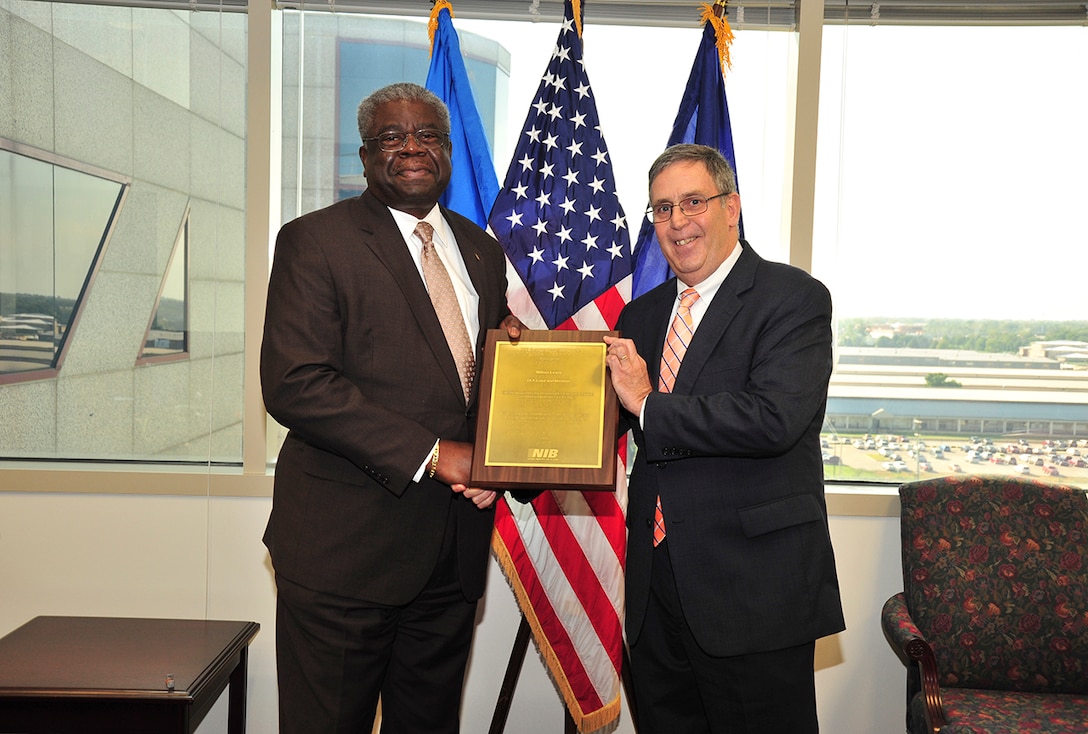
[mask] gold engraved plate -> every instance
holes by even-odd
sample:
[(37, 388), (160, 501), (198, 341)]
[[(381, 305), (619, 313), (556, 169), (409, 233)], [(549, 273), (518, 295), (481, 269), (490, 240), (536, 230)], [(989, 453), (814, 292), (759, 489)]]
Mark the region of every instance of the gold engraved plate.
[(604, 416), (604, 393), (606, 344), (602, 343), (523, 343), (503, 342), (495, 345), (495, 379), (491, 387), (491, 422), (485, 454), (485, 464), (489, 466), (599, 468), (602, 464), (602, 432)]
[(488, 330), (479, 377), (479, 401), (470, 486), (501, 489), (553, 489), (612, 490), (616, 489), (618, 402), (606, 364), (607, 348), (603, 341), (603, 335), (618, 336), (618, 332), (560, 330), (524, 330), (518, 340), (512, 342), (503, 329)]

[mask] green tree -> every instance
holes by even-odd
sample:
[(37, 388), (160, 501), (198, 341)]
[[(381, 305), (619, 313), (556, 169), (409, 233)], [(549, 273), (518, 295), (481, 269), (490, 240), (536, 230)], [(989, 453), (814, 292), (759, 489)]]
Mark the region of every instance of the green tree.
[(926, 385), (930, 387), (953, 387), (955, 388), (962, 387), (961, 383), (957, 381), (949, 379), (947, 374), (943, 373), (930, 373), (925, 376)]

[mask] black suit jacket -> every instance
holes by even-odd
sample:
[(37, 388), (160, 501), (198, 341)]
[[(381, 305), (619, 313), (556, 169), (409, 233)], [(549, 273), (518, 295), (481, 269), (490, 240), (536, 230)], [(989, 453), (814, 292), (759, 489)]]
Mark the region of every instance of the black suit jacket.
[[(827, 523), (819, 436), (832, 364), (831, 301), (827, 288), (800, 269), (763, 260), (744, 242), (741, 255), (710, 304), (683, 359), (672, 394), (651, 393), (644, 407), (645, 430), (639, 429), (637, 416), (624, 415), (639, 446), (629, 487), (626, 627), (629, 641), (635, 645), (642, 630), (649, 589), (654, 508), (657, 496), (661, 497), (676, 585), (685, 617), (697, 641), (710, 655), (727, 656), (774, 650), (808, 642), (844, 629), (836, 572)], [(677, 291), (675, 278), (628, 304), (617, 324), (648, 364), (652, 384), (656, 387), (661, 352)]]
[[(277, 573), (310, 589), (386, 604), (405, 604), (423, 588), (435, 565), (450, 511), (456, 514), (458, 564), (464, 594), (470, 602), (482, 596), (494, 510), (481, 510), (446, 486), (424, 476), (418, 484), (411, 479), (437, 438), (473, 441), (476, 395), (466, 404), (454, 361), (422, 280), (389, 210), (368, 191), (290, 222), (279, 232), (270, 279), (261, 363), (262, 388), (267, 411), (289, 431), (277, 462), (272, 511), (264, 538)], [(478, 360), (487, 328), (497, 328), (507, 314), (505, 258), (497, 242), (464, 217), (443, 208), (479, 298)]]

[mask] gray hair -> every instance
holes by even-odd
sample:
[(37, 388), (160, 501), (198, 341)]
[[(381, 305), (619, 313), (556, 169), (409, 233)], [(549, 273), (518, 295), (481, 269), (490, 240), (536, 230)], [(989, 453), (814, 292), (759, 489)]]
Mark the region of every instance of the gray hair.
[(362, 100), (357, 110), (357, 119), (360, 137), (367, 138), (378, 106), (391, 102), (407, 101), (424, 103), (433, 107), (438, 114), (443, 128), (442, 132), (449, 133), (451, 125), (449, 111), (444, 102), (435, 94), (429, 90), (417, 84), (406, 82), (392, 84), (377, 90)]
[(716, 149), (708, 146), (695, 144), (677, 144), (667, 148), (654, 162), (651, 167), (648, 175), (650, 188), (658, 175), (667, 167), (677, 162), (699, 162), (703, 163), (715, 184), (719, 193), (735, 193), (737, 190), (735, 173), (725, 157)]

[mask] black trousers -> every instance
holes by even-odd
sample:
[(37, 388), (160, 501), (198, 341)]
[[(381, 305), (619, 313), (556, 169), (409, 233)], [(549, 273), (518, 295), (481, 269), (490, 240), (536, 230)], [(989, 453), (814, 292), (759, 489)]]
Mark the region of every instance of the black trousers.
[(679, 603), (666, 540), (654, 550), (651, 577), (651, 592), (643, 628), (637, 643), (630, 650), (632, 679), (639, 716), (640, 734), (814, 734), (818, 732), (814, 678), (815, 642), (784, 649), (730, 657), (713, 657), (702, 650), (692, 636)]
[(465, 601), (457, 573), (456, 555), (450, 526), (438, 564), (428, 584), (418, 597), (404, 606), (389, 606), (317, 592), (278, 575), (276, 638), (280, 721), (280, 734), (369, 734), (373, 725), (378, 698), (382, 700), (382, 734), (454, 734), (459, 731), (460, 701), (475, 619), (476, 603)]

